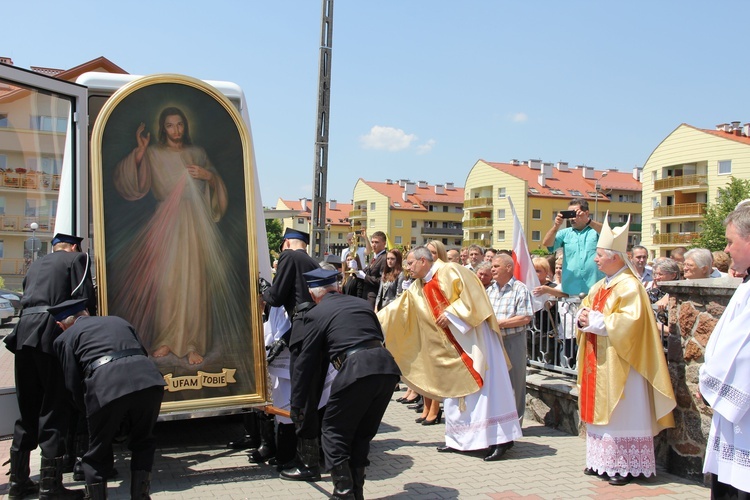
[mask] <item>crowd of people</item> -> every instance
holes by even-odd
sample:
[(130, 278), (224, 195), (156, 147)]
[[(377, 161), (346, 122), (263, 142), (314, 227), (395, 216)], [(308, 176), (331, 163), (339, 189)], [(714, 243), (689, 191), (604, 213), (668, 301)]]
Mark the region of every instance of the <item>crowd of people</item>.
[[(267, 359), (276, 416), (253, 410), (245, 415), (245, 435), (229, 443), (229, 448), (248, 449), (248, 461), (274, 465), (284, 480), (319, 481), (323, 471), (330, 471), (334, 488), (332, 498), (363, 499), (370, 443), (396, 390), (404, 383), (407, 392), (394, 400), (417, 412), (416, 425), (445, 425), (445, 444), (436, 448), (439, 453), (478, 452), (487, 463), (503, 459), (523, 433), (527, 360), (552, 353), (578, 374), (580, 419), (586, 423), (586, 474), (603, 478), (615, 487), (657, 473), (653, 436), (675, 424), (672, 412), (676, 404), (663, 348), (669, 298), (662, 285), (666, 281), (746, 277), (750, 261), (750, 207), (740, 207), (726, 219), (727, 253), (697, 248), (672, 250), (670, 256), (650, 259), (647, 247), (628, 247), (629, 221), (615, 228), (592, 221), (586, 200), (575, 199), (558, 215), (544, 239), (551, 255), (539, 258), (472, 245), (448, 250), (438, 239), (404, 250), (389, 247), (385, 233), (350, 235), (352, 243), (337, 264), (316, 262), (308, 253), (309, 234), (288, 228), (283, 236), (274, 279), (262, 292)], [(53, 253), (36, 261), (26, 278), (22, 318), (5, 343), (15, 353), (20, 415), (11, 449), (10, 498), (19, 499), (38, 492), (40, 498), (83, 498), (83, 491), (66, 489), (61, 478), (65, 465), (63, 435), (70, 415), (60, 400), (68, 397), (88, 422), (88, 447), (79, 464), (86, 481), (86, 498), (106, 498), (107, 479), (113, 470), (112, 442), (120, 428), (120, 415), (129, 415), (132, 498), (148, 498), (155, 445), (153, 430), (165, 385), (131, 325), (116, 317), (96, 317), (89, 263), (82, 260), (80, 238), (58, 234)], [(714, 411), (704, 471), (712, 473), (712, 491), (736, 499), (750, 489), (747, 461), (732, 450), (748, 450), (743, 433), (750, 390), (748, 379), (740, 369), (749, 354), (743, 329), (749, 292), (741, 284), (710, 340), (701, 374), (701, 392)], [(29, 478), (29, 452), (38, 446), (43, 450), (39, 484)], [(519, 279), (518, 266), (529, 261), (539, 283), (529, 287)], [(130, 379), (122, 391), (103, 390), (103, 382), (120, 376)], [(550, 344), (529, 343), (529, 332), (541, 332)]]

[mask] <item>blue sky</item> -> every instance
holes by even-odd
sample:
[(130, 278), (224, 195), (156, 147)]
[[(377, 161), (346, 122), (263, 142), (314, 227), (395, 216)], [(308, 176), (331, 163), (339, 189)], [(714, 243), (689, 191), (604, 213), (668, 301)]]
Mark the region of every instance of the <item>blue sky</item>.
[[(328, 197), (348, 204), (357, 178), (376, 181), (405, 178), (463, 185), (476, 159), (504, 162), (534, 158), (629, 171), (643, 164), (660, 141), (683, 122), (705, 129), (732, 120), (750, 121), (746, 89), (750, 79), (747, 30), (750, 2), (648, 1), (558, 1), (336, 0), (334, 9)], [(36, 0), (4, 4), (1, 52), (20, 67), (39, 66), (68, 68), (103, 55), (133, 74), (180, 73), (204, 79), (233, 81), (241, 86), (247, 95), (264, 205), (275, 205), (277, 198), (311, 197), (317, 99), (321, 4), (319, 0), (157, 1), (101, 2)]]

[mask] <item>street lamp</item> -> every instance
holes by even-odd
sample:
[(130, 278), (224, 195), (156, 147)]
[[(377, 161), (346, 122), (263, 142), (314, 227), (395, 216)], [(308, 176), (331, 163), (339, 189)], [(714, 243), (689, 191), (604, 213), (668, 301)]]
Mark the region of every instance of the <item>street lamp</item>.
[(596, 196), (595, 201), (595, 215), (594, 219), (598, 222), (598, 200), (599, 198), (601, 185), (600, 184), (601, 179), (607, 176), (608, 172), (606, 171), (602, 173), (602, 175), (596, 180), (595, 187)]
[(30, 224), (30, 228), (32, 231), (31, 247), (32, 257), (32, 262), (34, 262), (35, 258), (35, 252), (36, 242), (35, 233), (39, 226), (37, 222), (33, 222)]

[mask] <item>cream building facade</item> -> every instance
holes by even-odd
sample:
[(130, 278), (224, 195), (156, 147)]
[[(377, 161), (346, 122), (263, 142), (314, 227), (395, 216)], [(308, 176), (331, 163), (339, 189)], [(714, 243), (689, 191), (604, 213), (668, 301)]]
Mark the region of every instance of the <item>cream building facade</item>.
[(750, 179), (750, 123), (733, 122), (719, 125), (714, 130), (702, 129), (683, 123), (672, 132), (654, 149), (644, 166), (643, 175), (643, 243), (651, 252), (651, 256), (668, 256), (671, 250), (679, 246), (690, 247), (701, 230), (701, 223), (707, 204), (716, 202), (719, 189), (727, 187), (732, 177)]
[(462, 246), (462, 226), (464, 189), (449, 183), (432, 185), (425, 181), (412, 181), (407, 179), (395, 180), (388, 179), (384, 182), (367, 181), (360, 178), (356, 183), (353, 194), (353, 208), (349, 215), (354, 230), (366, 229), (368, 236), (377, 231), (384, 231), (392, 245), (408, 248), (424, 244), (433, 239), (442, 241), (447, 248), (458, 248)]
[(641, 219), (641, 193), (640, 168), (630, 172), (620, 172), (614, 169), (600, 170), (585, 166), (570, 167), (566, 162), (548, 163), (538, 160), (519, 161), (514, 159), (507, 163), (489, 162), (479, 159), (471, 169), (466, 179), (463, 222), (463, 245), (476, 244), (486, 248), (512, 249), (513, 219), (509, 199), (512, 201), (525, 233), (529, 251), (543, 249), (542, 241), (559, 211), (567, 209), (570, 199), (583, 198), (588, 202), (592, 218), (601, 222), (608, 211), (611, 225), (621, 225), (631, 216), (629, 240), (630, 246), (640, 243)]
[[(326, 206), (326, 233), (324, 239), (324, 254), (333, 254), (340, 255), (342, 250), (347, 247), (346, 234), (352, 231), (349, 220), (349, 215), (353, 205), (340, 203), (335, 200), (330, 200)], [(284, 200), (279, 197), (275, 209), (279, 211), (290, 211), (295, 212), (293, 216), (282, 218), (282, 232), (289, 228), (311, 233), (312, 227), (311, 220), (312, 200), (304, 198), (297, 200)]]

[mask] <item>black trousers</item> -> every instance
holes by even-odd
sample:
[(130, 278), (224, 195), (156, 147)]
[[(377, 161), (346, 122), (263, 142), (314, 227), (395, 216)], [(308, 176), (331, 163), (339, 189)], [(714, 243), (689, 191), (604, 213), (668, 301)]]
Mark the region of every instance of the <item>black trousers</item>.
[(331, 395), (328, 402), (322, 424), (322, 445), (325, 457), (326, 471), (348, 460), (352, 468), (369, 466), (368, 456), (371, 442), (377, 432), (384, 414), (392, 396), (394, 387), (400, 377), (396, 375), (371, 375), (356, 380), (355, 382)]
[(15, 451), (30, 451), (39, 446), (44, 457), (51, 458), (62, 456), (65, 451), (65, 438), (68, 428), (71, 405), (64, 383), (64, 376), (58, 360), (55, 356), (34, 348), (25, 347), (15, 352), (15, 379), (20, 418), (16, 421), (11, 449)]
[(720, 482), (716, 474), (711, 474), (711, 500), (750, 500), (750, 493), (740, 490), (728, 484)]
[(164, 390), (160, 385), (135, 392), (119, 398), (106, 405), (98, 411), (88, 415), (89, 439), (89, 448), (82, 459), (85, 478), (87, 484), (101, 483), (112, 469), (114, 460), (112, 443), (124, 422), (128, 431), (128, 448), (131, 452), (131, 471), (141, 470), (150, 472), (153, 465), (156, 441), (153, 431), (159, 412)]

